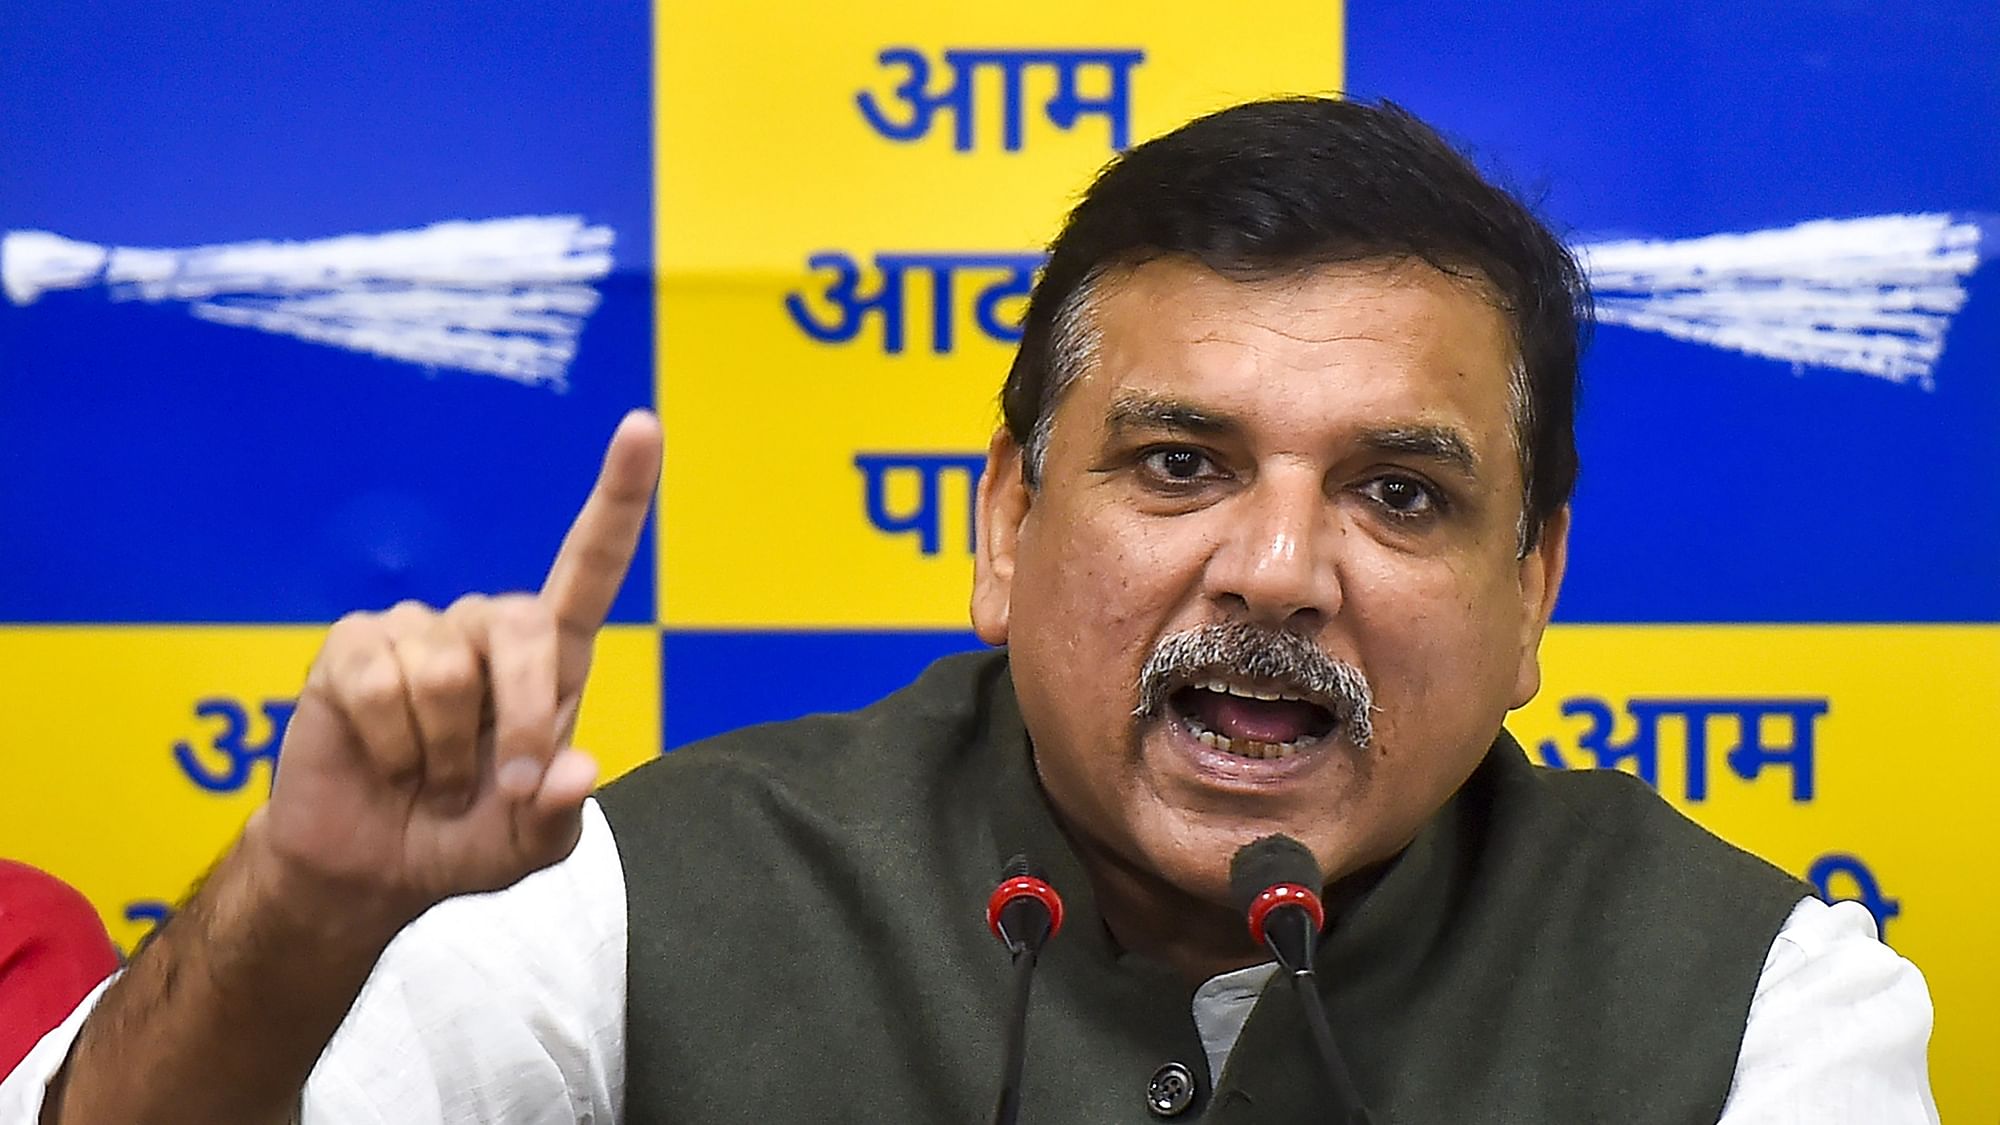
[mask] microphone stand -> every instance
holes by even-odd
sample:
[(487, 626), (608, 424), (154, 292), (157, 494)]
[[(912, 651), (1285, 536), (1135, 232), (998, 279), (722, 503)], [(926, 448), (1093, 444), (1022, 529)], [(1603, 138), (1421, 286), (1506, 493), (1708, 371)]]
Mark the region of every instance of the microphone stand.
[(1333, 1093), (1339, 1115), (1334, 1119), (1344, 1125), (1374, 1125), (1339, 1051), (1317, 985), (1312, 961), (1317, 927), (1305, 909), (1294, 907), (1270, 912), (1265, 931), (1265, 942), (1290, 980), (1303, 1012), (1317, 1054)]
[(1015, 1125), (1018, 1117), (1025, 1057), (1026, 1027), (1033, 973), (1037, 960), (1037, 950), (1024, 942), (1013, 956), (1014, 978), (1009, 1018), (1004, 1037), (1005, 1062), (1003, 1066), (1003, 1080), (993, 1120), (995, 1125)]
[(1010, 950), (1014, 972), (1012, 999), (1005, 1033), (1002, 1081), (993, 1120), (996, 1125), (1015, 1125), (1019, 1114), (1026, 1047), (1026, 1028), (1033, 973), (1041, 950), (1060, 928), (1063, 912), (1060, 897), (1022, 855), (1016, 855), (1007, 864), (1000, 883), (988, 901), (987, 920), (990, 931)]
[(1289, 974), (1302, 1008), (1323, 1068), (1334, 1091), (1336, 1102), (1344, 1108), (1344, 1125), (1373, 1125), (1373, 1121), (1365, 1107), (1334, 1041), (1329, 1021), (1316, 986), (1315, 978), (1311, 970), (1298, 970)]

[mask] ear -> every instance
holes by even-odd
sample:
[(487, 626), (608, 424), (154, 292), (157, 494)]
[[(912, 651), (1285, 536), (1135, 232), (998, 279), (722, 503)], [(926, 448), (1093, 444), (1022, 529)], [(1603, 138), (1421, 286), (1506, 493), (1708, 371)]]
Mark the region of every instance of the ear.
[(975, 525), (976, 550), (971, 616), (975, 632), (983, 641), (996, 646), (1007, 643), (1016, 554), (1022, 524), (1033, 502), (1023, 474), (1023, 452), (1004, 426), (995, 432), (989, 446), (985, 468), (977, 489)]
[(1522, 630), (1516, 686), (1511, 706), (1517, 708), (1526, 704), (1538, 693), (1541, 683), (1539, 648), (1544, 633), (1551, 618), (1566, 568), (1570, 508), (1565, 504), (1546, 521), (1535, 548), (1519, 561), (1519, 581), (1522, 604)]

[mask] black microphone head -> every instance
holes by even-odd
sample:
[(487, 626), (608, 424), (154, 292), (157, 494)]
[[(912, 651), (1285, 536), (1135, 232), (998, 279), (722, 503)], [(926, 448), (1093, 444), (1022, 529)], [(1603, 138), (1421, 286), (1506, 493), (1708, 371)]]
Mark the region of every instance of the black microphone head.
[(1314, 856), (1303, 844), (1286, 835), (1274, 834), (1262, 837), (1238, 849), (1230, 863), (1230, 883), (1232, 899), (1239, 910), (1247, 912), (1262, 892), (1276, 884), (1298, 884), (1318, 895), (1323, 887), (1324, 877)]

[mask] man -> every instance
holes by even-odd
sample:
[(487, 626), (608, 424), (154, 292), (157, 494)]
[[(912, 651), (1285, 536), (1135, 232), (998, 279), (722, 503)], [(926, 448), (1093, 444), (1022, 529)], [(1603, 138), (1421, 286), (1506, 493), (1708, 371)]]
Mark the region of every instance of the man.
[(972, 1121), (988, 1114), (998, 1069), (1008, 967), (978, 913), (1005, 856), (1025, 851), (1068, 898), (1070, 919), (1036, 978), (1022, 1120), (1323, 1121), (1334, 1112), (1298, 1009), (1230, 903), (1226, 869), (1239, 846), (1276, 831), (1301, 840), (1323, 874), (1332, 914), (1319, 948), (1324, 1001), (1359, 1094), (1376, 1121), (1934, 1121), (1923, 1064), (1929, 1005), (1916, 971), (1877, 943), (1863, 911), (1813, 902), (1798, 882), (1702, 833), (1629, 778), (1533, 770), (1500, 724), (1538, 689), (1538, 649), (1565, 567), (1581, 279), (1561, 246), (1426, 128), (1397, 109), (1301, 98), (1224, 110), (1132, 151), (1101, 175), (1059, 236), (1033, 298), (980, 491), (973, 622), (1002, 652), (949, 659), (872, 709), (740, 732), (643, 767), (589, 802), (594, 767), (568, 743), (592, 642), (632, 555), (654, 487), (661, 438), (650, 418), (627, 419), (541, 593), (352, 616), (335, 625), (301, 695), (270, 805), (146, 956), (44, 1049), (45, 1122), (282, 1121), (301, 1094), (311, 1121)]

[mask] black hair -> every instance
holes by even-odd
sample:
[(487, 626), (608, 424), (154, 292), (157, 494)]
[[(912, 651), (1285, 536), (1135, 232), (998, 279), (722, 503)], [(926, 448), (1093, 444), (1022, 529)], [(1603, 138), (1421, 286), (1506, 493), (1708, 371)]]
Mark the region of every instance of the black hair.
[(1090, 358), (1086, 317), (1094, 283), (1109, 271), (1168, 256), (1186, 256), (1227, 277), (1265, 278), (1331, 264), (1381, 260), (1419, 260), (1447, 273), (1476, 279), (1510, 323), (1521, 363), (1510, 392), (1525, 491), (1520, 547), (1525, 554), (1572, 492), (1577, 469), (1574, 430), (1579, 355), (1591, 321), (1588, 286), (1574, 258), (1520, 200), (1493, 184), (1433, 129), (1393, 103), (1296, 96), (1248, 103), (1209, 114), (1126, 152), (1103, 170), (1067, 218), (1029, 300), (1021, 342), (1001, 396), (1005, 423), (1022, 450), (1027, 486), (1038, 487), (1051, 417), (1064, 392)]

